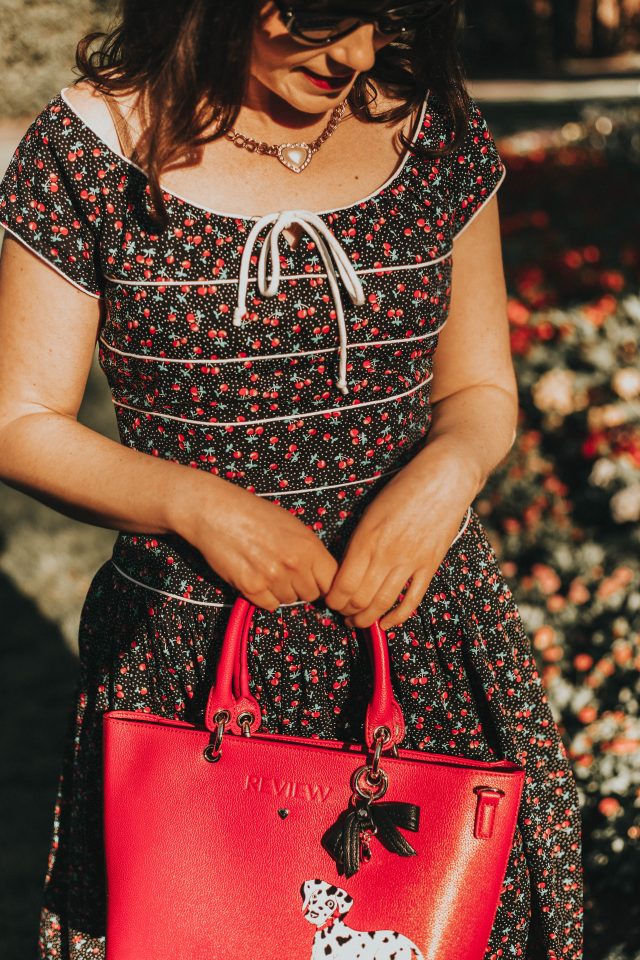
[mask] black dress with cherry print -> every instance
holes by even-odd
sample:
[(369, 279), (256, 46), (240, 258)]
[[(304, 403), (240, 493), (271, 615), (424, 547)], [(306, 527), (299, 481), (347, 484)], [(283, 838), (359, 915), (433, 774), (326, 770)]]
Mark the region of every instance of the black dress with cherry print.
[[(487, 124), (474, 100), (463, 147), (446, 158), (423, 160), (412, 149), (384, 186), (355, 204), (326, 211), (281, 211), (253, 218), (203, 207), (165, 190), (171, 225), (158, 233), (147, 215), (148, 184), (141, 169), (108, 146), (69, 103), (63, 90), (49, 101), (25, 132), (0, 184), (0, 223), (81, 290), (105, 301), (105, 319), (99, 334), (99, 362), (110, 386), (121, 442), (139, 451), (213, 473), (287, 509), (313, 530), (338, 560), (367, 504), (428, 441), (433, 356), (449, 312), (452, 277), (452, 242), (501, 185), (505, 171)], [(489, 760), (504, 755), (525, 765), (527, 773), (521, 811), (486, 957), (582, 960), (581, 823), (575, 781), (516, 605), (478, 515), (470, 505), (415, 614), (387, 633), (396, 694), (405, 712), (408, 748)], [(105, 958), (105, 933), (101, 790), (101, 723), (104, 710), (127, 708), (200, 723), (235, 591), (206, 564), (201, 554), (177, 535), (118, 533), (111, 558), (95, 572), (82, 609), (79, 636), (80, 674), (59, 781), (39, 932), (39, 958)], [(249, 650), (251, 687), (261, 706), (263, 731), (360, 741), (371, 676), (363, 638), (320, 600), (255, 610)], [(425, 100), (414, 137), (435, 145), (451, 138), (442, 103), (434, 94)], [(296, 221), (303, 231), (294, 249), (281, 232)]]

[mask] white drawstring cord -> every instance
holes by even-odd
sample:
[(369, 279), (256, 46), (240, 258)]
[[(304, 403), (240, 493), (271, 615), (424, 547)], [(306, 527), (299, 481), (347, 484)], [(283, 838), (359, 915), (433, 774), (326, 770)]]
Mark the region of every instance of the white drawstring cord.
[[(311, 211), (299, 210), (287, 210), (276, 213), (266, 214), (255, 223), (247, 238), (241, 260), (238, 293), (238, 303), (233, 316), (233, 326), (239, 326), (247, 312), (246, 303), (251, 257), (256, 240), (263, 227), (270, 224), (271, 228), (261, 248), (258, 262), (257, 281), (258, 289), (263, 296), (271, 297), (278, 293), (280, 278), (279, 238), (282, 231), (295, 224), (300, 225), (314, 241), (324, 264), (335, 306), (340, 338), (340, 365), (337, 386), (344, 395), (349, 392), (346, 381), (347, 347), (346, 325), (343, 305), (338, 283), (338, 273), (354, 304), (360, 306), (365, 302), (364, 289), (356, 271), (343, 248), (321, 218)], [(267, 255), (270, 259), (271, 278), (267, 284)]]

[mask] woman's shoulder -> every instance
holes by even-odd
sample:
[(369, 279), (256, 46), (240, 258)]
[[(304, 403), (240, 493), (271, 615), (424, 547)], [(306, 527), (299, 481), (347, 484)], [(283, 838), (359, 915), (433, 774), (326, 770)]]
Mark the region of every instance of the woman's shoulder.
[[(90, 79), (85, 79), (62, 89), (61, 94), (63, 98), (85, 125), (89, 128), (117, 154), (122, 150), (111, 113), (104, 96)], [(132, 106), (134, 98), (133, 94), (112, 94), (128, 124), (134, 123)]]
[(108, 137), (109, 131), (109, 114), (104, 97), (90, 80), (85, 79), (77, 83), (72, 84), (66, 87), (61, 91), (61, 95), (73, 109), (89, 122), (92, 128), (102, 136)]
[(98, 267), (98, 243), (102, 221), (102, 185), (90, 147), (84, 140), (61, 95), (51, 98), (29, 125), (16, 147), (6, 170), (0, 181), (0, 225), (75, 284), (95, 297), (101, 296), (101, 279)]

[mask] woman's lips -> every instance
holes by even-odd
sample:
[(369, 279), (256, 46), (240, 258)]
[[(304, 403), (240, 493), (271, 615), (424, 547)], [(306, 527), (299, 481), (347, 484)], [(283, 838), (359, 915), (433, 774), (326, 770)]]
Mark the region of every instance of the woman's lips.
[(348, 84), (353, 76), (353, 72), (347, 75), (337, 76), (329, 76), (316, 73), (305, 67), (300, 67), (301, 71), (305, 74), (312, 83), (322, 89), (332, 90), (341, 89)]

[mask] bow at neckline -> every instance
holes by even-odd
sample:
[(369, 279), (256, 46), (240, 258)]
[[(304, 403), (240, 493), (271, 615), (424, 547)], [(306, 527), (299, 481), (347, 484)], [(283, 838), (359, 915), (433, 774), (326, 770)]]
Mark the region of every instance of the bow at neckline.
[[(344, 395), (349, 392), (346, 380), (346, 362), (347, 338), (343, 304), (337, 277), (341, 279), (354, 305), (362, 306), (365, 301), (364, 289), (354, 267), (340, 243), (318, 215), (307, 210), (286, 210), (264, 215), (252, 227), (244, 247), (240, 267), (238, 301), (233, 317), (233, 326), (239, 326), (247, 312), (246, 302), (251, 258), (258, 235), (265, 226), (270, 227), (261, 248), (258, 261), (257, 281), (258, 289), (263, 296), (272, 297), (278, 293), (281, 275), (279, 249), (279, 239), (282, 232), (295, 224), (301, 226), (314, 242), (324, 264), (334, 302), (340, 337), (340, 361), (339, 376), (336, 382), (338, 388)], [(267, 259), (269, 259), (270, 277), (267, 281)]]

